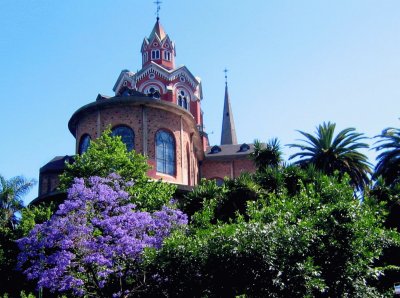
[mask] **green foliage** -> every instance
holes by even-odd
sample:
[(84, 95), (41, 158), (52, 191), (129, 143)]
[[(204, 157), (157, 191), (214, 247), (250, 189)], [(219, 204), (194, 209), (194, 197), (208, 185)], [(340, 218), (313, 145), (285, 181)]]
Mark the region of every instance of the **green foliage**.
[(387, 128), (382, 131), (381, 135), (376, 136), (381, 139), (376, 143), (375, 151), (380, 151), (380, 153), (377, 157), (378, 162), (375, 168), (375, 172), (373, 176), (376, 180), (380, 175), (385, 180), (386, 184), (391, 185), (395, 185), (396, 183), (400, 183), (400, 129), (396, 128)]
[[(204, 183), (193, 194), (192, 201), (202, 197), (203, 208), (194, 214), (188, 233), (179, 232), (168, 238), (159, 252), (148, 251), (146, 265), (149, 276), (158, 276), (155, 280), (150, 279), (148, 285), (149, 295), (183, 297), (189, 296), (202, 297), (215, 297), (244, 295), (252, 297), (342, 297), (346, 295), (352, 297), (375, 297), (380, 295), (373, 281), (381, 275), (385, 268), (376, 267), (376, 262), (385, 248), (400, 243), (398, 233), (383, 228), (384, 216), (384, 203), (380, 203), (366, 195), (362, 204), (354, 196), (354, 190), (349, 184), (349, 177), (340, 178), (317, 174), (313, 169), (305, 170), (289, 167), (278, 171), (264, 170), (267, 175), (280, 175), (280, 186), (272, 191), (269, 185), (263, 186), (257, 183), (260, 173), (253, 177), (249, 176), (225, 182), (224, 186), (218, 187), (214, 184)], [(231, 206), (225, 209), (220, 206)]]
[(195, 227), (209, 226), (210, 224), (214, 224), (218, 221), (228, 222), (235, 219), (237, 214), (245, 215), (247, 201), (257, 200), (260, 190), (259, 184), (255, 183), (251, 175), (245, 173), (233, 180), (226, 179), (222, 186), (218, 186), (214, 180), (202, 180), (200, 184), (190, 193), (185, 198), (185, 199), (181, 205), (183, 206), (182, 210), (192, 216), (191, 224)]
[(362, 190), (368, 185), (369, 181), (368, 175), (371, 174), (370, 164), (366, 156), (358, 151), (359, 149), (368, 148), (368, 144), (359, 142), (366, 138), (360, 133), (356, 133), (354, 128), (348, 128), (341, 131), (334, 137), (334, 132), (336, 124), (328, 122), (317, 127), (316, 136), (305, 132), (299, 131), (305, 138), (302, 144), (289, 144), (290, 147), (301, 149), (301, 151), (292, 155), (289, 159), (299, 157), (295, 164), (305, 167), (312, 164), (319, 170), (328, 175), (332, 175), (337, 170), (342, 176), (345, 172), (350, 176), (351, 182), (358, 190)]
[(0, 297), (9, 295), (9, 297), (19, 297), (20, 292), (22, 289), (27, 290), (34, 291), (34, 286), (26, 281), (22, 273), (18, 271), (16, 267), (19, 250), (15, 241), (18, 239), (20, 234), (19, 231), (6, 226), (0, 226), (0, 293)]
[(27, 194), (35, 183), (35, 180), (28, 180), (22, 176), (17, 176), (7, 180), (2, 176), (0, 174), (0, 226), (7, 226), (13, 229), (17, 226), (18, 220), (15, 214), (24, 208), (23, 200), (23, 196)]
[(50, 219), (51, 215), (55, 212), (55, 204), (53, 203), (47, 204), (43, 203), (36, 206), (29, 206), (25, 208), (21, 211), (21, 218), (19, 222), (17, 230), (19, 235), (19, 237), (23, 237), (27, 235), (33, 228), (36, 224), (40, 224)]
[(104, 131), (99, 138), (91, 142), (87, 151), (81, 155), (77, 155), (73, 164), (67, 164), (64, 173), (60, 175), (60, 190), (66, 191), (72, 184), (74, 178), (87, 178), (93, 176), (106, 177), (112, 173), (116, 173), (126, 181), (135, 181), (128, 191), (132, 195), (132, 199), (139, 209), (149, 211), (159, 210), (164, 205), (171, 199), (176, 189), (174, 185), (163, 183), (160, 181), (152, 181), (148, 178), (147, 173), (149, 166), (145, 157), (133, 151), (128, 151), (120, 136), (111, 136), (111, 130)]
[(213, 200), (220, 201), (225, 197), (226, 188), (223, 184), (220, 188), (215, 180), (210, 180), (202, 179), (199, 185), (197, 186), (183, 198), (182, 202), (179, 203), (179, 208), (185, 213), (189, 216), (191, 216), (196, 212), (202, 209), (204, 202), (207, 202), (213, 199)]
[(257, 168), (262, 170), (268, 167), (278, 167), (282, 162), (282, 150), (279, 142), (277, 138), (273, 138), (267, 142), (267, 144), (263, 144), (257, 140), (255, 140), (254, 145), (254, 152), (249, 156), (254, 162)]
[(18, 176), (7, 180), (2, 176), (0, 174), (0, 281), (0, 295), (8, 293), (12, 297), (17, 296), (24, 285), (25, 287), (23, 275), (16, 270), (16, 261), (18, 253), (18, 249), (15, 241), (19, 236), (17, 212), (23, 212), (24, 208), (23, 200), (23, 196), (28, 193), (31, 188), (35, 184), (34, 180), (28, 180), (21, 176)]
[(134, 151), (127, 151), (126, 145), (122, 142), (120, 137), (111, 136), (111, 130), (109, 129), (104, 131), (100, 137), (90, 143), (90, 145), (87, 151), (81, 155), (76, 155), (74, 163), (70, 164), (66, 163), (66, 168), (64, 172), (60, 177), (60, 189), (66, 191), (72, 184), (74, 178), (88, 178), (92, 176), (106, 177), (112, 173), (116, 173), (122, 177), (129, 180), (141, 180), (146, 179), (146, 172), (149, 168), (146, 162), (146, 158)]
[[(387, 186), (383, 177), (379, 177), (370, 192), (371, 196), (377, 204), (383, 205), (387, 215), (384, 224), (385, 227), (400, 232), (400, 183)], [(388, 268), (384, 273), (384, 277), (377, 281), (377, 286), (382, 289), (390, 287), (395, 283), (399, 282), (400, 270), (400, 246), (396, 245), (391, 245), (383, 250), (383, 254), (377, 263), (378, 266), (386, 267)]]

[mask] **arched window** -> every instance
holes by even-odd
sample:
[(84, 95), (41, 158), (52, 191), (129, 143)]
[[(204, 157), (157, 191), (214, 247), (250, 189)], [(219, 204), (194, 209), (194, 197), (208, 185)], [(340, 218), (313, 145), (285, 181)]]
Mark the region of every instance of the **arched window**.
[(178, 90), (177, 102), (179, 106), (183, 107), (185, 109), (189, 109), (189, 101), (187, 93), (183, 90)]
[(160, 59), (160, 50), (156, 49), (158, 50), (152, 50), (151, 53), (151, 59)]
[(174, 138), (171, 133), (161, 130), (156, 133), (156, 152), (157, 172), (173, 175), (175, 174), (175, 143)]
[(161, 98), (160, 97), (160, 91), (158, 87), (152, 85), (145, 90), (145, 94), (146, 94), (151, 97), (157, 99)]
[(148, 60), (148, 54), (149, 53), (145, 52), (143, 54), (143, 63), (147, 62)]
[(171, 59), (171, 53), (168, 51), (164, 51), (164, 60), (170, 61)]
[(134, 132), (130, 127), (121, 125), (122, 126), (118, 126), (112, 129), (112, 133), (110, 134), (113, 136), (120, 136), (122, 141), (126, 146), (128, 151), (132, 151), (134, 148)]
[(87, 151), (88, 148), (90, 144), (91, 139), (89, 135), (87, 134), (85, 134), (81, 137), (79, 145), (78, 152), (80, 155)]

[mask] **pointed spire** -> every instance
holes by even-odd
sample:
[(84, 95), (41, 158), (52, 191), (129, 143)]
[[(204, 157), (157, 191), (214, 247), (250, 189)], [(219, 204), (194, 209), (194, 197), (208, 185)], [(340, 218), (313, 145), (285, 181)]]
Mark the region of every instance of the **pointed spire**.
[(162, 41), (166, 36), (166, 34), (164, 30), (164, 29), (160, 23), (159, 18), (157, 18), (156, 24), (155, 24), (153, 29), (148, 39), (149, 39), (150, 43), (157, 34), (158, 38)]
[(221, 145), (233, 144), (237, 144), (237, 140), (235, 127), (233, 115), (228, 91), (227, 76), (227, 69), (224, 70), (225, 74), (225, 97), (224, 101), (223, 120), (222, 124), (221, 141)]

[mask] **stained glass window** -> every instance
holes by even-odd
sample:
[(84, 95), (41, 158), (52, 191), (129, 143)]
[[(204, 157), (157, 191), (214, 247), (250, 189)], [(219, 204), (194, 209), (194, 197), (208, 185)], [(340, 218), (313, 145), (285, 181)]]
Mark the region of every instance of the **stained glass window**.
[(171, 133), (161, 130), (156, 133), (156, 152), (157, 172), (173, 175), (175, 174), (175, 143), (174, 138)]
[(111, 135), (114, 136), (120, 136), (122, 141), (126, 146), (128, 151), (132, 151), (134, 148), (134, 132), (130, 127), (126, 126), (118, 126), (114, 128), (113, 127)]
[(91, 139), (89, 135), (87, 134), (85, 134), (81, 137), (79, 145), (78, 152), (80, 155), (87, 151), (88, 148), (90, 144)]

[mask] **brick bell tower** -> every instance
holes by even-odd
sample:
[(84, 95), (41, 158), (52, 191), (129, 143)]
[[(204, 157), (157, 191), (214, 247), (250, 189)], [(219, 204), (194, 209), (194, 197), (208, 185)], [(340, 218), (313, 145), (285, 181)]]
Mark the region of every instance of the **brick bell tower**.
[(136, 74), (127, 70), (122, 71), (113, 89), (115, 96), (130, 96), (135, 91), (143, 93), (156, 99), (173, 103), (190, 112), (193, 116), (198, 126), (203, 128), (202, 121), (201, 111), (202, 89), (200, 77), (195, 77), (184, 65), (176, 67), (175, 62), (176, 53), (175, 49), (175, 45), (166, 32), (161, 24), (159, 16), (157, 17), (156, 22), (149, 36), (144, 38), (141, 48), (142, 62), (142, 67)]

